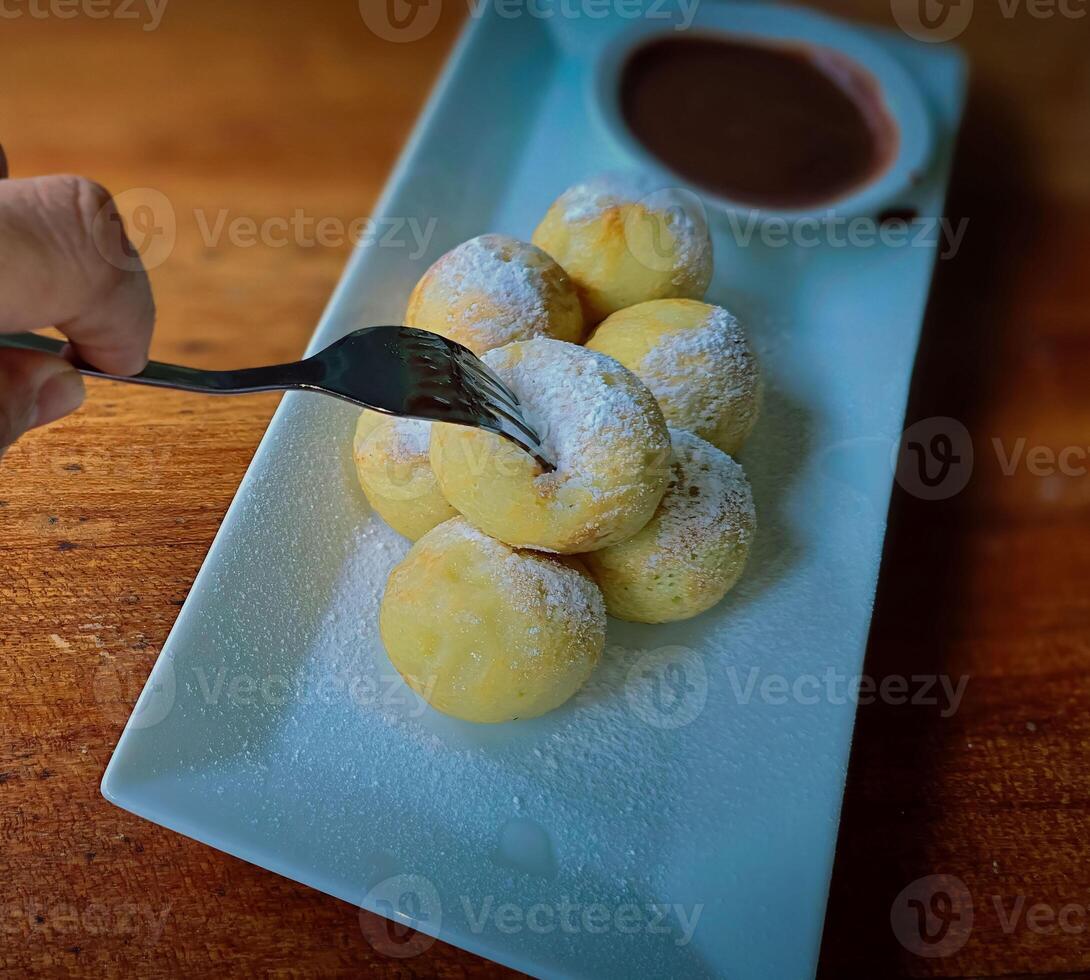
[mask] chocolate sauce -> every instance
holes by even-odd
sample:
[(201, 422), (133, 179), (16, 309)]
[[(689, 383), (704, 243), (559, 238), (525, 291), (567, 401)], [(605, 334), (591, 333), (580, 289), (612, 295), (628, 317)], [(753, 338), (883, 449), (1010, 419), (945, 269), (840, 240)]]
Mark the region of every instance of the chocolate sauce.
[(778, 46), (704, 37), (657, 40), (635, 50), (623, 68), (620, 93), (623, 117), (637, 139), (681, 177), (733, 201), (760, 206), (804, 208), (834, 201), (872, 179), (893, 160), (898, 135), (873, 78), (849, 59), (827, 49), (804, 46)]

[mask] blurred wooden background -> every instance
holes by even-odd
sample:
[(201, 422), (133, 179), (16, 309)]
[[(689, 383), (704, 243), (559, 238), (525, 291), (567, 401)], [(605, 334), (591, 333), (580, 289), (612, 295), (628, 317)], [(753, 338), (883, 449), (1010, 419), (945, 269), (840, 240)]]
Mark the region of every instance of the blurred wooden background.
[[(822, 974), (830, 977), (1080, 975), (1090, 970), (1090, 751), (1090, 477), (1082, 473), (1003, 471), (991, 441), (1085, 452), (1090, 441), (1090, 18), (1076, 0), (1050, 7), (1013, 0), (979, 0), (960, 42), (971, 56), (975, 79), (947, 214), (971, 220), (959, 257), (939, 265), (908, 420), (951, 415), (968, 425), (978, 451), (975, 472), (965, 493), (935, 504), (896, 492), (867, 665), (869, 675), (971, 674), (963, 705), (951, 719), (919, 706), (876, 705), (860, 709), (822, 956)], [(7, 975), (481, 976), (507, 972), (441, 943), (411, 960), (390, 960), (370, 949), (353, 908), (126, 815), (100, 798), (97, 781), (276, 403), (273, 397), (220, 401), (98, 384), (78, 416), (19, 442), (0, 467), (0, 969)], [(348, 246), (206, 244), (195, 210), (209, 218), (332, 217), (344, 222), (368, 214), (465, 14), (462, 0), (449, 0), (434, 31), (409, 45), (386, 42), (368, 31), (353, 0), (294, 5), (246, 0), (167, 3), (157, 24), (147, 4), (128, 8), (136, 17), (33, 16), (43, 3), (7, 5), (0, 26), (0, 134), (15, 177), (60, 170), (88, 174), (116, 192), (151, 187), (167, 195), (179, 219), (174, 253), (151, 273), (161, 313), (152, 356), (207, 366), (288, 359), (300, 353), (339, 274)], [(889, 925), (890, 902), (913, 879), (940, 873), (960, 877), (974, 899), (974, 929), (963, 949), (943, 958), (919, 958), (899, 944)], [(834, 0), (822, 8), (892, 27), (888, 4)], [(1059, 922), (1024, 914), (1036, 904), (1082, 907)]]

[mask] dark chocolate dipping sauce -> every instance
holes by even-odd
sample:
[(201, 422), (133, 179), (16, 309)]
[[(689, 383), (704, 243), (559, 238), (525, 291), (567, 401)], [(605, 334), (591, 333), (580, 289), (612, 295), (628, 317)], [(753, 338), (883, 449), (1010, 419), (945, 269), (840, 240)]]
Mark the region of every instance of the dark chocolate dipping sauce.
[(831, 202), (875, 178), (892, 161), (897, 145), (897, 128), (884, 106), (877, 82), (849, 59), (827, 49), (803, 46), (778, 46), (708, 38), (679, 38), (654, 41), (634, 51), (623, 68), (620, 93), (623, 118), (637, 139), (680, 176), (732, 201), (760, 206), (803, 208)]

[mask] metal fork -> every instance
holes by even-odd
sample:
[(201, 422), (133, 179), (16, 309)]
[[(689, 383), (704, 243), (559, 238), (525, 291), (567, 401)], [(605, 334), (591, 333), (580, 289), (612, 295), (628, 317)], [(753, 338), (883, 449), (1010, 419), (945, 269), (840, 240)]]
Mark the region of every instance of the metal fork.
[[(81, 373), (98, 378), (212, 394), (239, 394), (278, 390), (316, 391), (389, 415), (452, 423), (486, 429), (510, 440), (531, 455), (549, 472), (556, 468), (545, 454), (540, 437), (523, 417), (518, 397), (481, 361), (466, 348), (437, 334), (401, 326), (378, 326), (356, 330), (305, 360), (279, 365), (224, 371), (204, 370), (152, 361), (138, 375), (115, 376), (78, 361), (72, 362)], [(12, 347), (61, 354), (67, 346), (64, 342), (32, 333), (0, 334), (0, 347)]]

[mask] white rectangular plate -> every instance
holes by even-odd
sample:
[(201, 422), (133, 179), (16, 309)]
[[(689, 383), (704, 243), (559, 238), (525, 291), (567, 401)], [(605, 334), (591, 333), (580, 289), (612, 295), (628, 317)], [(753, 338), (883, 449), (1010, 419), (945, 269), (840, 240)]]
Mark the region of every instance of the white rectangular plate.
[[(742, 458), (754, 487), (760, 528), (745, 576), (724, 604), (694, 621), (656, 628), (611, 622), (607, 654), (588, 687), (563, 708), (539, 720), (487, 727), (459, 723), (429, 710), (402, 687), (379, 642), (375, 615), (387, 571), (407, 546), (368, 512), (352, 473), (349, 445), (356, 412), (328, 398), (287, 396), (270, 427), (105, 774), (102, 792), (119, 806), (239, 857), (385, 915), (415, 920), (422, 931), (537, 975), (803, 977), (815, 969), (854, 716), (850, 681), (861, 669), (892, 481), (890, 454), (898, 438), (935, 250), (931, 247), (739, 247), (717, 239), (718, 273), (708, 297), (747, 319), (767, 380), (764, 415)], [(376, 215), (436, 226), (427, 254), (411, 260), (411, 247), (360, 246), (349, 264), (311, 346), (323, 345), (358, 325), (400, 322), (407, 293), (424, 268), (449, 246), (488, 230), (527, 238), (550, 202), (569, 182), (628, 163), (592, 126), (584, 96), (589, 59), (611, 25), (576, 39), (537, 18), (484, 16), (470, 24)], [(913, 74), (934, 113), (940, 158), (910, 199), (922, 216), (939, 214), (965, 83), (955, 55), (874, 34)]]

